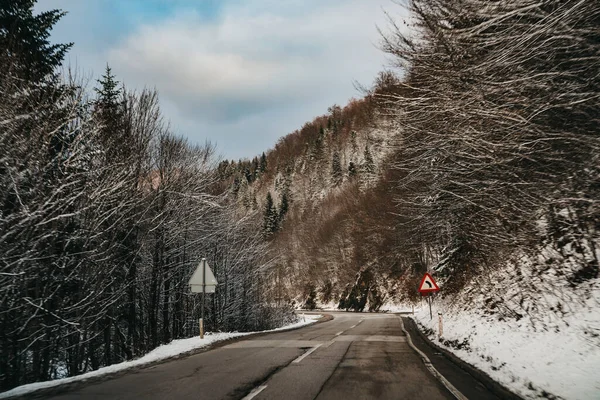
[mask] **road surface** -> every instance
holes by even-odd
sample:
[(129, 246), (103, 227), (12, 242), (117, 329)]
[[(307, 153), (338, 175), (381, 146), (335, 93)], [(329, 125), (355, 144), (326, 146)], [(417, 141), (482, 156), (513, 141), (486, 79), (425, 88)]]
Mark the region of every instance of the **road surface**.
[(333, 320), (296, 330), (269, 334), (243, 340), (185, 358), (141, 369), (116, 378), (86, 386), (50, 398), (58, 400), (91, 399), (262, 399), (435, 399), (450, 399), (455, 398), (428, 371), (416, 352), (409, 346), (402, 331), (400, 316), (391, 314), (346, 313), (336, 312)]

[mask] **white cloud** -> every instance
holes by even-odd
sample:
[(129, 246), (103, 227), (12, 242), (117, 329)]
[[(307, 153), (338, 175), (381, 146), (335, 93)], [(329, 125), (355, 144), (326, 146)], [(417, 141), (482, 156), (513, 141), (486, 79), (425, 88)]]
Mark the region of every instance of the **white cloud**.
[(384, 54), (376, 47), (379, 41), (376, 25), (385, 26), (386, 22), (382, 7), (397, 12), (400, 8), (387, 0), (357, 0), (338, 2), (317, 0), (303, 1), (250, 0), (243, 3), (227, 3), (217, 20), (208, 21), (193, 11), (181, 10), (168, 19), (157, 24), (141, 26), (108, 52), (108, 60), (120, 78), (130, 86), (155, 86), (160, 93), (173, 126), (192, 139), (217, 141), (221, 150), (228, 156), (251, 156), (274, 145), (278, 138), (299, 127), (304, 122), (323, 112), (333, 103), (344, 104), (350, 97), (358, 95), (352, 84), (354, 80), (369, 84), (385, 63)]

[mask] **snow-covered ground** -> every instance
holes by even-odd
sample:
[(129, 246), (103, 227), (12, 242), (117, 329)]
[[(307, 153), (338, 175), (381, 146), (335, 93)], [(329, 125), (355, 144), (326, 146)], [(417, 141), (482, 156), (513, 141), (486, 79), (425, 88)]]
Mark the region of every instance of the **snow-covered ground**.
[[(430, 319), (429, 308), (424, 300), (416, 309), (414, 319), (433, 341), (467, 362), (477, 367), (514, 392), (526, 398), (574, 399), (581, 400), (600, 399), (600, 292), (597, 280), (586, 283), (575, 292), (559, 284), (558, 280), (526, 274), (523, 281), (529, 281), (531, 286), (516, 282), (516, 270), (527, 273), (531, 269), (514, 267), (513, 271), (504, 272), (504, 277), (496, 276), (460, 296), (434, 299), (433, 304), (433, 319)], [(438, 341), (438, 311), (443, 315), (443, 339)]]
[[(199, 336), (186, 339), (175, 340), (168, 344), (160, 346), (142, 357), (138, 359), (111, 365), (78, 376), (43, 382), (39, 382), (20, 386), (0, 394), (0, 399), (15, 396), (22, 396), (36, 391), (41, 389), (53, 387), (104, 375), (140, 366), (169, 358), (198, 349), (202, 348), (214, 343), (242, 336), (246, 336), (257, 332), (246, 332), (242, 333), (234, 332), (232, 333), (207, 333), (202, 340)], [(298, 322), (265, 332), (272, 332), (297, 328), (314, 323), (323, 316), (320, 315), (300, 314)]]

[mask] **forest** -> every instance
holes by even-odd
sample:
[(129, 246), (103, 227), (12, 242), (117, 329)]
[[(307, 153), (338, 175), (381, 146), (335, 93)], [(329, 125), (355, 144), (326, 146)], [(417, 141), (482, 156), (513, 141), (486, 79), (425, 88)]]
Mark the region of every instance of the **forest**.
[(34, 15), (32, 1), (0, 2), (0, 187), (0, 389), (5, 390), (21, 384), (75, 375), (139, 356), (165, 342), (198, 334), (200, 295), (189, 293), (188, 280), (202, 257), (206, 257), (220, 284), (217, 294), (208, 296), (205, 323), (209, 331), (244, 331), (276, 327), (296, 318), (289, 307), (269, 302), (264, 293), (269, 260), (265, 255), (266, 244), (255, 226), (261, 219), (257, 212), (240, 213), (231, 197), (231, 192), (220, 184), (214, 145), (195, 145), (170, 131), (160, 109), (155, 90), (131, 91), (118, 81), (108, 66), (103, 76), (88, 87), (76, 73), (61, 65), (71, 44), (50, 44), (50, 28), (64, 15), (58, 10)]
[(573, 290), (597, 282), (599, 274), (600, 182), (600, 2), (557, 0), (413, 0), (407, 3), (411, 17), (400, 21), (389, 16), (388, 27), (381, 27), (381, 48), (393, 63), (346, 105), (335, 105), (255, 158), (222, 161), (211, 144), (196, 145), (172, 132), (161, 111), (156, 90), (130, 91), (107, 66), (103, 75), (89, 84), (62, 63), (72, 44), (51, 44), (49, 31), (65, 13), (57, 10), (34, 14), (34, 0), (0, 2), (0, 227), (0, 390), (26, 383), (72, 376), (145, 354), (162, 343), (196, 334), (200, 298), (190, 292), (186, 282), (203, 256), (213, 269), (220, 286), (207, 302), (207, 330), (246, 331), (276, 327), (295, 318), (293, 307), (313, 308), (326, 305), (353, 311), (377, 311), (386, 303), (415, 301), (417, 284), (423, 272), (432, 270), (447, 295), (461, 292), (477, 277), (505, 268), (510, 263), (523, 263), (540, 275), (551, 272)]

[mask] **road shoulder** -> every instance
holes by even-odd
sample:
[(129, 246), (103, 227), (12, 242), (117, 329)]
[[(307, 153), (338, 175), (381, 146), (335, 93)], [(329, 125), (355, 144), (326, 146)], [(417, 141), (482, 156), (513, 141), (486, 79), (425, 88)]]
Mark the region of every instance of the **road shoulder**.
[(260, 337), (275, 333), (297, 330), (332, 320), (333, 316), (331, 314), (306, 312), (306, 315), (313, 314), (319, 314), (323, 316), (315, 322), (305, 325), (279, 329), (275, 331), (260, 331), (241, 336), (214, 342), (202, 347), (197, 348), (189, 351), (179, 353), (172, 356), (114, 371), (70, 382), (61, 383), (53, 386), (38, 389), (22, 394), (5, 397), (1, 396), (7, 392), (0, 393), (0, 398), (12, 400), (31, 399), (45, 398), (50, 396), (54, 396), (81, 389), (82, 387), (107, 381), (118, 378), (145, 369), (153, 367), (157, 365), (166, 363), (189, 357), (198, 354), (203, 353), (241, 341)]
[(402, 318), (405, 328), (410, 334), (414, 345), (428, 357), (435, 368), (454, 386), (469, 399), (494, 400), (522, 400), (522, 398), (507, 389), (483, 372), (452, 354), (438, 346), (426, 337), (418, 328), (415, 322), (411, 318), (399, 316)]

